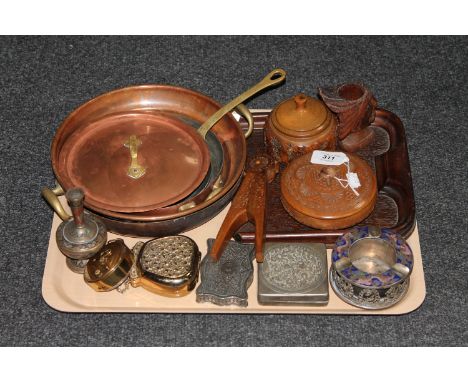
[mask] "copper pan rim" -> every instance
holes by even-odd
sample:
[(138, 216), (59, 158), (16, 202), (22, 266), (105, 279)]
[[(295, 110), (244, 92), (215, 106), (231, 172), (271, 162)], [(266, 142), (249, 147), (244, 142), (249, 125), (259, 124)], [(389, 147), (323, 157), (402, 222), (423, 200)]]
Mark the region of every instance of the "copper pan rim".
[[(139, 213), (132, 213), (116, 212), (94, 206), (88, 205), (85, 198), (85, 207), (89, 210), (105, 216), (120, 220), (148, 222), (153, 221), (160, 221), (177, 218), (190, 215), (207, 207), (223, 197), (231, 189), (242, 174), (245, 165), (246, 157), (246, 144), (243, 132), (239, 124), (230, 113), (223, 118), (224, 123), (229, 125), (229, 129), (234, 129), (229, 133), (238, 136), (237, 142), (240, 146), (236, 153), (236, 157), (230, 159), (236, 162), (233, 166), (233, 169), (227, 178), (221, 192), (220, 192), (208, 201), (205, 201), (190, 209), (176, 213), (164, 214), (163, 208), (154, 211), (155, 215), (151, 215), (152, 211), (147, 211), (143, 214)], [(129, 92), (136, 93), (154, 90), (159, 91), (177, 92), (185, 96), (189, 96), (194, 97), (216, 109), (220, 109), (221, 105), (208, 96), (190, 89), (171, 85), (149, 84), (142, 84), (116, 89), (102, 94), (82, 104), (71, 112), (59, 126), (54, 137), (51, 148), (51, 160), (54, 173), (58, 182), (65, 190), (69, 188), (67, 183), (59, 170), (58, 165), (60, 154), (60, 146), (64, 137), (70, 125), (85, 110), (91, 108), (101, 102), (105, 102), (114, 97)], [(157, 108), (151, 107), (145, 108), (143, 104), (137, 110), (158, 110)], [(216, 129), (212, 130), (218, 139), (222, 136), (222, 132), (217, 133)], [(128, 113), (136, 109), (127, 109)]]
[(206, 201), (190, 209), (176, 213), (164, 215), (164, 208), (155, 211), (155, 215), (153, 216), (147, 215), (153, 211), (146, 212), (145, 214), (131, 213), (122, 213), (106, 210), (86, 208), (90, 211), (99, 215), (118, 220), (132, 222), (150, 222), (163, 221), (185, 217), (187, 217), (213, 204), (221, 198), (232, 189), (236, 182), (242, 174), (243, 170), (242, 170), (240, 175), (236, 179), (232, 178), (228, 184), (224, 186), (223, 191), (218, 194), (208, 201)]
[[(103, 99), (123, 92), (150, 89), (165, 89), (178, 91), (201, 98), (212, 104), (219, 109), (221, 105), (213, 99), (202, 93), (186, 88), (177, 86), (161, 84), (141, 84), (117, 89), (103, 93), (85, 102), (71, 112), (62, 122), (56, 132), (51, 147), (51, 160), (53, 169), (58, 181), (57, 166), (57, 162), (55, 156), (54, 156), (57, 151), (57, 146), (66, 128), (68, 122), (82, 112), (83, 109), (97, 103)], [(229, 118), (237, 124), (240, 132), (241, 132), (240, 126), (232, 115), (228, 114), (223, 118)]]

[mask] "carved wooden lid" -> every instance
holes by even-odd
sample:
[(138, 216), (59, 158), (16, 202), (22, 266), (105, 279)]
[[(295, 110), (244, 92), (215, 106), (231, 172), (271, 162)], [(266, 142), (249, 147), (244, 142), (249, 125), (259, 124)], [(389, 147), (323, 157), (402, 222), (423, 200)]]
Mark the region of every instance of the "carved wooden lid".
[(274, 127), (283, 133), (289, 135), (296, 137), (309, 137), (317, 134), (334, 124), (334, 120), (332, 114), (328, 109), (323, 102), (317, 99), (301, 93), (289, 99), (282, 102), (276, 106), (271, 115)]
[(336, 166), (316, 164), (311, 163), (311, 154), (308, 153), (292, 161), (281, 175), (281, 194), (284, 207), (296, 220), (313, 227), (323, 229), (335, 229), (348, 227), (358, 223), (367, 217), (374, 207), (377, 194), (377, 187), (376, 178), (371, 168), (366, 162), (355, 155), (347, 153), (350, 163), (350, 171), (357, 174), (360, 182), (360, 187), (355, 188), (356, 193), (347, 185), (346, 176), (348, 171), (346, 164)]

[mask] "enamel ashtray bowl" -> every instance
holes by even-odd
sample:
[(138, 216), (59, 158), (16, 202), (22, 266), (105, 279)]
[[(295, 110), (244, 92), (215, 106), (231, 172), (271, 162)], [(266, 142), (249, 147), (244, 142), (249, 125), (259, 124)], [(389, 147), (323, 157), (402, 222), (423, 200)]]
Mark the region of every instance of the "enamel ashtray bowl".
[(330, 270), (330, 282), (333, 289), (340, 298), (351, 305), (366, 309), (380, 309), (387, 308), (396, 304), (405, 296), (409, 287), (410, 277), (413, 266), (413, 257), (412, 250), (402, 236), (389, 229), (372, 226), (356, 227), (346, 232), (336, 241), (332, 254), (332, 264)]

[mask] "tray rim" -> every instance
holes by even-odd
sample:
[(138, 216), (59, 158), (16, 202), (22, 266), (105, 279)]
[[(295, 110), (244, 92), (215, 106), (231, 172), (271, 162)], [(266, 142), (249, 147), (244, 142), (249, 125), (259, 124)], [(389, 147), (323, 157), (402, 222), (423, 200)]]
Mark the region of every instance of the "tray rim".
[[(184, 297), (171, 298), (155, 295), (141, 288), (132, 288), (123, 295), (116, 291), (99, 293), (92, 290), (80, 279), (81, 275), (74, 274), (65, 266), (65, 258), (59, 251), (55, 242), (55, 230), (60, 222), (58, 216), (54, 215), (51, 231), (48, 250), (42, 283), (42, 296), (45, 302), (53, 309), (63, 312), (87, 313), (155, 313), (228, 314), (288, 314), (363, 315), (400, 315), (407, 314), (419, 308), (425, 300), (426, 290), (417, 223), (414, 231), (408, 241), (412, 248), (414, 256), (414, 268), (408, 293), (399, 304), (384, 310), (365, 310), (351, 306), (339, 299), (329, 284), (330, 303), (326, 306), (263, 306), (258, 304), (256, 296), (257, 290), (257, 265), (254, 260), (254, 281), (249, 290), (249, 306), (245, 308), (235, 306), (231, 307), (223, 307), (205, 303), (195, 303), (195, 291)], [(184, 234), (196, 240), (202, 253), (206, 252), (206, 239), (213, 236), (214, 232), (221, 223), (230, 205), (211, 221)], [(125, 306), (99, 306), (99, 300), (109, 301), (110, 298), (125, 302)], [(76, 298), (77, 293), (81, 298), (80, 291), (91, 297), (95, 305), (86, 304)], [(129, 241), (135, 242), (144, 238), (121, 237), (131, 245)], [(131, 293), (130, 298), (137, 297), (136, 301), (132, 300), (133, 306), (126, 301), (127, 293)], [(330, 258), (331, 250), (327, 250), (328, 267), (331, 263)], [(59, 288), (64, 284), (67, 289), (66, 293)], [(113, 234), (109, 234), (109, 239), (120, 236)], [(149, 300), (155, 305), (145, 305)], [(336, 306), (330, 309), (330, 305)]]

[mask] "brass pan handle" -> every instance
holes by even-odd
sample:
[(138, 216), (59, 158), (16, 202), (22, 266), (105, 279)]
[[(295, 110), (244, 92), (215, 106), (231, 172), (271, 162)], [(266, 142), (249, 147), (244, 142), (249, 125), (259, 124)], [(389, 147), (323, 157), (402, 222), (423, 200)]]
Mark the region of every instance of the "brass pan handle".
[[(241, 103), (235, 108), (246, 120), (248, 124), (248, 128), (244, 135), (246, 139), (252, 134), (254, 126), (254, 122), (253, 117), (249, 109), (245, 105)], [(215, 182), (212, 189), (210, 193), (205, 200), (210, 200), (215, 196), (222, 190), (224, 186), (222, 176), (220, 175)], [(194, 201), (192, 201), (182, 205), (177, 209), (180, 211), (185, 211), (193, 208), (197, 206), (197, 203)]]
[[(241, 103), (235, 109), (246, 119), (248, 124), (248, 128), (244, 135), (246, 139), (252, 134), (254, 126), (254, 122), (253, 117), (249, 109), (245, 105)], [(210, 200), (215, 196), (222, 190), (224, 185), (223, 180), (221, 174), (216, 180), (210, 193), (204, 201)], [(192, 201), (182, 205), (178, 208), (178, 211), (185, 211), (193, 208), (197, 206), (197, 203), (194, 201)]]
[(249, 109), (242, 103), (236, 107), (236, 109), (246, 120), (248, 124), (248, 129), (245, 133), (244, 135), (246, 139), (252, 134), (254, 127), (254, 122), (253, 117)]
[(286, 77), (286, 72), (282, 69), (274, 69), (263, 79), (258, 83), (225, 105), (214, 114), (200, 127), (198, 131), (200, 135), (204, 138), (209, 130), (214, 125), (226, 114), (243, 102), (261, 91), (270, 87), (278, 84), (284, 81)]
[(62, 187), (56, 182), (56, 188), (52, 189), (45, 187), (41, 190), (41, 194), (43, 197), (63, 221), (69, 220), (71, 217), (64, 209), (58, 197), (59, 196), (64, 194)]

